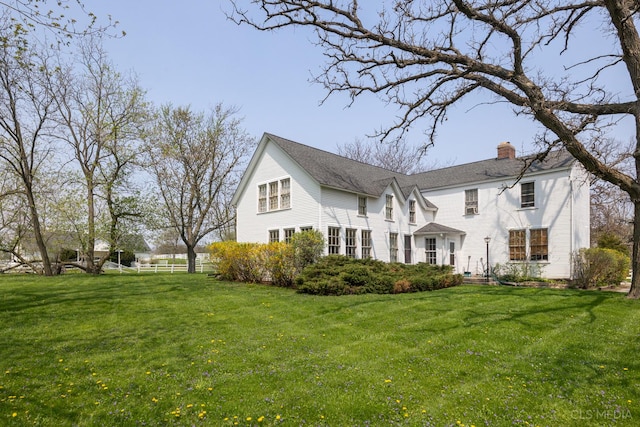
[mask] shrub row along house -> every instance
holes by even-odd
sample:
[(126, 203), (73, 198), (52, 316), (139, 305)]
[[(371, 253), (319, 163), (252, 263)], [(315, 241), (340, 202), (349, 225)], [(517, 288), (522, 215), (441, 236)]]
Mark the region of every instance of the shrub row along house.
[(551, 152), (544, 161), (533, 161), (519, 180), (526, 158), (517, 158), (515, 148), (509, 143), (499, 144), (496, 158), (410, 175), (404, 175), (349, 159), (270, 134), (265, 133), (244, 174), (232, 202), (237, 210), (237, 241), (244, 242), (288, 241), (295, 232), (312, 229), (321, 231), (327, 237), (326, 253), (361, 258), (370, 257), (389, 262), (420, 263), (451, 265), (457, 273), (484, 274), (489, 254), (489, 264), (524, 266), (549, 278), (570, 278), (572, 274), (572, 253), (589, 245), (589, 190), (588, 175), (566, 151)]

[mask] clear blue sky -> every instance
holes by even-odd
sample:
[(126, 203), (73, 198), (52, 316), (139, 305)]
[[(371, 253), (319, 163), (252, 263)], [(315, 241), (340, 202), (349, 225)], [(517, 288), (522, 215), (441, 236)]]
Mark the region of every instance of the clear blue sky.
[[(101, 17), (109, 15), (120, 22), (118, 28), (128, 33), (124, 38), (108, 40), (105, 45), (112, 60), (121, 71), (133, 70), (138, 76), (142, 87), (147, 90), (149, 100), (157, 104), (189, 105), (195, 110), (204, 111), (219, 102), (239, 107), (245, 130), (257, 138), (268, 132), (335, 153), (337, 146), (372, 133), (380, 127), (392, 124), (397, 113), (395, 106), (385, 104), (373, 96), (363, 97), (347, 109), (349, 98), (345, 95), (333, 96), (319, 106), (326, 93), (321, 86), (309, 82), (311, 74), (318, 72), (324, 61), (321, 50), (311, 43), (313, 35), (308, 29), (284, 29), (277, 33), (265, 33), (228, 21), (222, 11), (230, 8), (226, 1), (111, 0), (87, 4), (87, 8)], [(486, 105), (471, 109), (473, 102), (452, 110), (448, 121), (439, 131), (437, 145), (428, 152), (428, 162), (438, 160), (441, 164), (464, 163), (494, 157), (498, 143), (509, 140), (520, 152), (532, 149), (531, 142), (537, 130), (530, 121), (514, 117), (507, 106)], [(412, 129), (409, 138), (415, 144), (425, 141), (423, 132), (429, 125), (425, 121)], [(632, 134), (630, 123), (618, 132), (626, 141)], [(585, 40), (585, 47), (602, 39), (595, 30), (592, 39)]]

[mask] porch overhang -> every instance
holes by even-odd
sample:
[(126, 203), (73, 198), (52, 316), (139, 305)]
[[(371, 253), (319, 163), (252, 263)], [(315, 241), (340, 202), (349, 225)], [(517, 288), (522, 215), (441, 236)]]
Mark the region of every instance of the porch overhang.
[(457, 235), (466, 235), (465, 231), (460, 230), (440, 224), (433, 222), (431, 222), (417, 230), (412, 234), (417, 235), (438, 235), (442, 234)]

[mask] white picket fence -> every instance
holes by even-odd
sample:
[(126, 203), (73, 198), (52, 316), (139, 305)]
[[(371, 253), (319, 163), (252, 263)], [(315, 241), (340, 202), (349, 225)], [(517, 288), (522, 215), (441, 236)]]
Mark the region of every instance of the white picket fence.
[[(135, 267), (132, 267), (139, 273), (147, 272), (160, 273), (177, 273), (182, 272), (186, 273), (188, 268), (187, 264), (139, 264)], [(211, 264), (197, 263), (196, 266), (196, 271), (202, 273), (206, 271), (213, 271)]]

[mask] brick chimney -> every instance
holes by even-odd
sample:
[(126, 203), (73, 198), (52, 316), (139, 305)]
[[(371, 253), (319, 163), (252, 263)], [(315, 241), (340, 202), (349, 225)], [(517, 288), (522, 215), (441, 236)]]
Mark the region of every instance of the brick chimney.
[(500, 159), (515, 159), (516, 155), (516, 151), (515, 147), (508, 142), (503, 142), (498, 145), (497, 150), (497, 158)]

